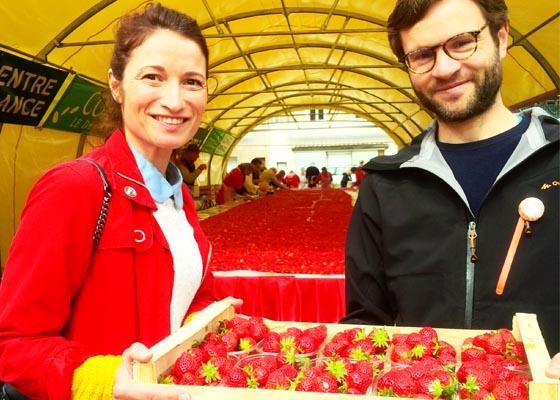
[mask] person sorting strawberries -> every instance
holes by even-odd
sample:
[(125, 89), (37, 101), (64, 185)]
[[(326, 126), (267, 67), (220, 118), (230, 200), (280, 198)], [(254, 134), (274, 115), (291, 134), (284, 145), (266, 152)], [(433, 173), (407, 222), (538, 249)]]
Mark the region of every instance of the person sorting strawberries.
[[(503, 0), (398, 0), (388, 20), (388, 35), (392, 50), (405, 67), (414, 91), (425, 111), (433, 114), (436, 120), (397, 155), (376, 157), (363, 166), (366, 172), (350, 222), (346, 246), (346, 315), (341, 322), (415, 326), (490, 329), (511, 327), (513, 314), (519, 312), (536, 314), (549, 351), (553, 354), (559, 351), (560, 316), (558, 290), (560, 286), (559, 249), (560, 238), (559, 189), (551, 183), (558, 182), (560, 122), (537, 107), (517, 114), (505, 107), (501, 94), (502, 64), (507, 55), (509, 26), (507, 6)], [(542, 216), (523, 231), (502, 294), (498, 294), (497, 284), (519, 216), (518, 205), (531, 196), (545, 204)], [(557, 362), (547, 370), (551, 376), (559, 374)]]
[[(181, 13), (158, 4), (149, 5), (141, 12), (129, 14), (120, 20), (108, 76), (111, 94), (120, 112), (120, 119), (113, 124), (116, 128), (104, 145), (85, 156), (103, 169), (111, 191), (106, 224), (95, 249), (93, 238), (104, 192), (100, 171), (91, 161), (76, 160), (56, 166), (39, 179), (30, 193), (8, 256), (0, 290), (0, 379), (6, 384), (3, 391), (37, 399), (187, 399), (184, 389), (166, 387), (160, 388), (134, 383), (132, 379), (132, 362), (150, 360), (151, 354), (147, 349), (179, 328), (188, 314), (201, 309), (213, 301), (212, 276), (208, 269), (210, 245), (199, 225), (192, 199), (177, 167), (169, 162), (172, 152), (192, 139), (198, 129), (207, 100), (208, 48), (196, 21)], [(239, 304), (239, 300), (229, 298), (230, 303)]]

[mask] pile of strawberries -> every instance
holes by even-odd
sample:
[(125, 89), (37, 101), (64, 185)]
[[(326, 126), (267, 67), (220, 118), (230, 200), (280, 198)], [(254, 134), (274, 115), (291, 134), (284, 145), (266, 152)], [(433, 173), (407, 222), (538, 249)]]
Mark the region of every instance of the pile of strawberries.
[(304, 330), (296, 327), (291, 327), (282, 332), (270, 332), (265, 336), (258, 348), (265, 353), (279, 353), (285, 356), (290, 354), (297, 355), (315, 355), (327, 336), (327, 329), (325, 325), (321, 324)]
[(436, 331), (430, 327), (423, 327), (419, 331), (406, 334), (394, 334), (392, 338), (392, 347), (390, 357), (393, 368), (379, 376), (376, 389), (378, 396), (407, 397), (438, 399), (451, 399), (457, 392), (458, 385), (454, 372), (456, 361), (456, 352), (452, 345), (438, 338)]
[(351, 328), (337, 333), (326, 343), (327, 329), (325, 325), (318, 325), (305, 329), (290, 327), (280, 332), (272, 331), (263, 323), (262, 318), (252, 317), (248, 319), (237, 316), (231, 319), (220, 322), (218, 331), (208, 333), (203, 340), (181, 355), (168, 375), (161, 377), (160, 382), (190, 385), (219, 385), (244, 388), (259, 388), (328, 393), (365, 394), (375, 390), (377, 396), (405, 397), (448, 400), (457, 398), (469, 400), (528, 400), (528, 365), (523, 343), (517, 341), (508, 329), (500, 329), (466, 339), (461, 346), (461, 366), (456, 370), (457, 357), (455, 349), (448, 343), (439, 339), (435, 330), (429, 326), (408, 334), (396, 333), (390, 336), (385, 328)]
[(374, 372), (372, 364), (366, 360), (356, 361), (352, 361), (348, 359), (333, 357), (335, 358), (320, 358), (316, 359), (313, 365), (304, 367), (296, 378), (295, 387), (295, 391), (352, 394), (364, 394), (372, 387), (374, 376)]
[(325, 345), (321, 352), (322, 356), (334, 358), (345, 358), (354, 361), (368, 361), (374, 369), (375, 377), (383, 368), (384, 362), (386, 358), (386, 353), (391, 341), (389, 334), (385, 328), (375, 328), (369, 332), (362, 328), (351, 328), (335, 334)]
[(418, 332), (414, 332), (407, 334), (394, 334), (392, 340), (393, 346), (390, 357), (393, 364), (397, 364), (403, 366), (410, 365), (427, 358), (433, 358), (441, 365), (449, 367), (449, 369), (453, 369), (456, 364), (456, 351), (452, 345), (438, 338), (436, 331), (430, 327), (423, 327)]
[(202, 341), (183, 353), (176, 361), (170, 374), (160, 378), (161, 383), (174, 383), (188, 385), (216, 385), (222, 383), (222, 378), (233, 368), (237, 361), (237, 356), (241, 354), (247, 354), (255, 350), (257, 342), (261, 341), (270, 331), (261, 318), (253, 317), (247, 319), (237, 316), (232, 319), (221, 321), (217, 333), (209, 332)]
[(527, 369), (527, 359), (524, 348), (523, 343), (516, 340), (510, 331), (506, 329), (501, 329), (485, 333), (465, 340), (462, 346), (461, 353), (462, 366), (457, 370), (457, 377), (460, 383), (460, 399), (476, 400), (480, 399), (487, 400), (522, 400), (528, 398), (528, 391), (527, 387), (530, 380), (529, 376), (525, 373)]

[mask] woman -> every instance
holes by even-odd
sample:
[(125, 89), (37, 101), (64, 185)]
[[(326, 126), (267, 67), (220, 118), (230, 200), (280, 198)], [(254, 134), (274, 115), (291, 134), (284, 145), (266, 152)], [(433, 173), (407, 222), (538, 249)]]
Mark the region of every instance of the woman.
[(249, 193), (244, 185), (247, 176), (251, 175), (253, 172), (253, 165), (249, 163), (242, 163), (228, 173), (224, 179), (220, 188), (216, 196), (216, 204), (223, 204), (237, 198), (249, 196)]
[(107, 221), (97, 249), (93, 251), (92, 237), (102, 201), (103, 188), (98, 171), (90, 162), (73, 161), (56, 166), (41, 177), (31, 191), (9, 254), (0, 290), (0, 378), (31, 398), (67, 399), (76, 398), (187, 398), (182, 390), (167, 388), (152, 389), (132, 382), (132, 361), (148, 361), (152, 355), (147, 349), (180, 327), (185, 316), (213, 302), (211, 275), (208, 271), (209, 243), (200, 228), (192, 200), (177, 168), (169, 162), (172, 152), (190, 140), (198, 129), (207, 99), (206, 85), (208, 49), (196, 21), (178, 12), (159, 5), (148, 5), (142, 13), (127, 15), (120, 21), (108, 76), (111, 94), (120, 109), (121, 119), (106, 144), (86, 156), (104, 167), (112, 192)]

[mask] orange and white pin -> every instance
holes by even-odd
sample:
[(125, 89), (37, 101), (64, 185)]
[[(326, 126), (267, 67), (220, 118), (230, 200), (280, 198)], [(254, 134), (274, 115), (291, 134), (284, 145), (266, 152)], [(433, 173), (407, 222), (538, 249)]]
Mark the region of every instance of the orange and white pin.
[(498, 281), (496, 289), (496, 294), (501, 295), (503, 293), (511, 267), (524, 227), (529, 231), (529, 223), (536, 221), (543, 216), (545, 208), (543, 203), (539, 198), (529, 197), (520, 202), (518, 209), (519, 217), (501, 272)]

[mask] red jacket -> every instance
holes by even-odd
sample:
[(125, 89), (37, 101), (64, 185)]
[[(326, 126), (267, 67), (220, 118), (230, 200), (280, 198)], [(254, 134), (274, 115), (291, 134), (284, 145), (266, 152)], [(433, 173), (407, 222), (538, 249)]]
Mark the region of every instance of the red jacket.
[[(170, 305), (174, 272), (169, 246), (152, 213), (157, 209), (137, 167), (135, 160), (121, 132), (116, 130), (105, 145), (86, 155), (100, 162), (106, 172), (112, 191), (107, 222), (97, 250), (92, 256), (92, 237), (99, 213), (103, 190), (98, 171), (88, 162), (71, 161), (54, 167), (38, 180), (30, 193), (9, 253), (0, 289), (0, 380), (10, 383), (33, 399), (69, 399), (73, 372), (89, 356), (101, 354), (119, 354), (135, 341), (151, 346), (170, 334)], [(203, 308), (212, 301), (212, 275), (207, 270), (210, 246), (200, 227), (193, 202), (187, 188), (183, 184), (184, 209), (200, 249), (204, 271), (202, 284), (190, 307), (188, 313)]]

